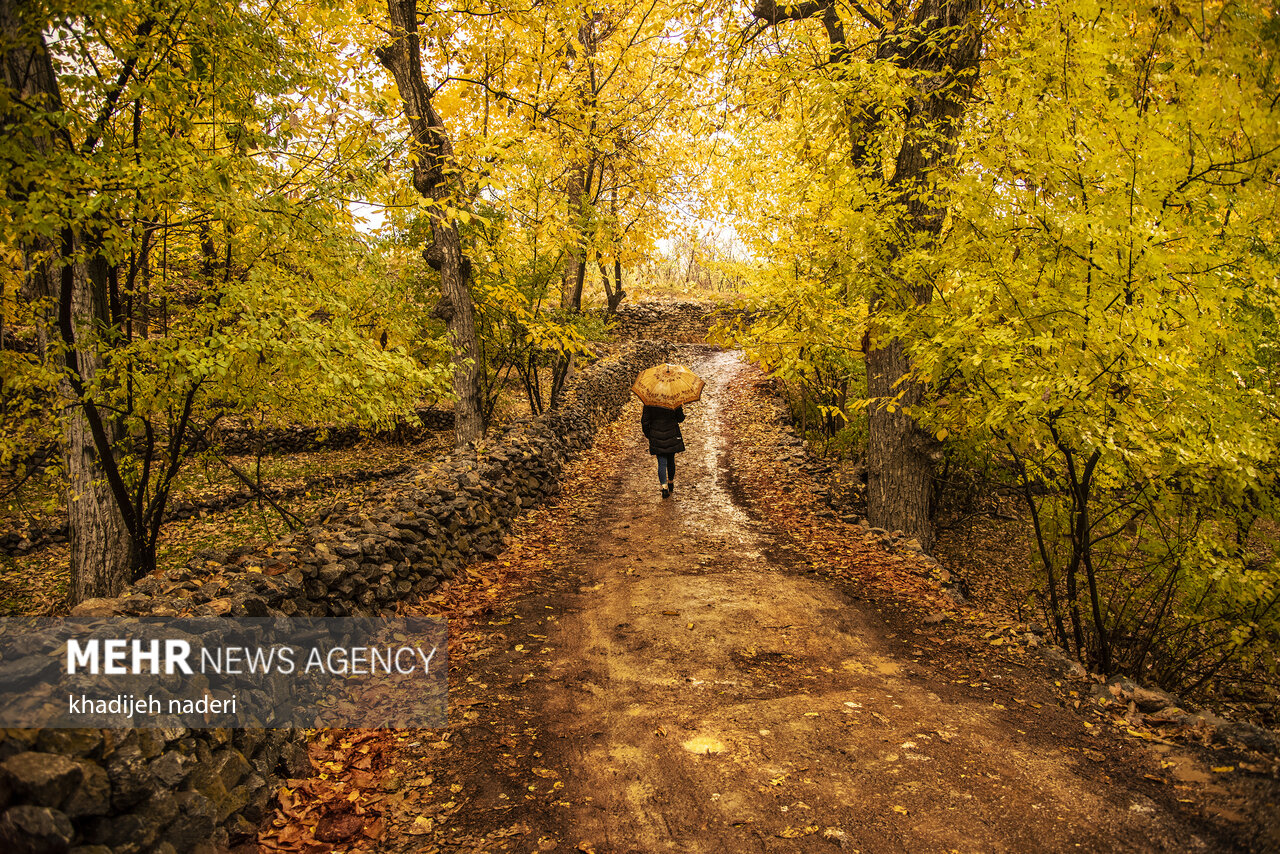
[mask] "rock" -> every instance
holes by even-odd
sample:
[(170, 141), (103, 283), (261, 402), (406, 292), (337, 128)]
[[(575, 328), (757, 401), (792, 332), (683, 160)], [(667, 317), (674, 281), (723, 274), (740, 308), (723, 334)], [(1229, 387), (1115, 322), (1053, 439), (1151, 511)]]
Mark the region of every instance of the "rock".
[(233, 615), (237, 617), (249, 617), (260, 618), (270, 616), (270, 611), (266, 603), (260, 598), (256, 596), (245, 596), (233, 609)]
[(1280, 741), (1275, 734), (1264, 728), (1248, 723), (1239, 723), (1224, 721), (1215, 729), (1215, 739), (1233, 741), (1253, 750), (1268, 753), (1275, 753), (1280, 752)]
[(171, 751), (164, 754), (150, 764), (150, 771), (160, 782), (171, 788), (175, 788), (186, 777), (186, 771), (184, 758), (180, 753)]
[(154, 785), (154, 778), (151, 774), (147, 761), (136, 744), (129, 744), (116, 751), (107, 764), (107, 773), (111, 784), (113, 809), (118, 812), (122, 812), (142, 801), (149, 795)]
[(73, 757), (96, 755), (103, 744), (102, 730), (93, 729), (49, 729), (40, 732), (37, 746), (41, 751)]
[(242, 814), (237, 813), (226, 823), (225, 828), (233, 841), (252, 839), (256, 839), (258, 831), (258, 827), (245, 818)]
[(200, 843), (208, 841), (215, 827), (216, 821), (216, 809), (210, 800), (196, 791), (178, 792), (175, 799), (179, 809), (178, 815), (164, 832), (164, 840), (174, 846), (179, 852), (192, 852)]
[(223, 797), (212, 800), (216, 809), (216, 820), (218, 825), (222, 825), (232, 816), (244, 808), (249, 802), (251, 794), (246, 786), (239, 786), (229, 790)]
[(245, 819), (256, 824), (260, 823), (267, 817), (273, 802), (275, 794), (275, 787), (268, 784), (266, 780), (260, 775), (255, 773), (245, 780), (244, 785), (249, 794), (249, 800), (241, 812)]
[(1126, 677), (1120, 676), (1114, 676), (1107, 680), (1107, 685), (1106, 689), (1110, 695), (1119, 700), (1127, 702), (1132, 696), (1137, 687), (1136, 683)]
[(4, 759), (33, 748), (42, 734), (40, 731), (24, 729), (20, 730), (9, 730), (4, 732), (4, 738), (0, 739), (0, 759)]
[(230, 790), (251, 773), (251, 767), (240, 751), (233, 748), (226, 748), (214, 754), (213, 765), (225, 787)]
[(60, 667), (60, 662), (56, 657), (48, 655), (25, 655), (13, 661), (0, 664), (0, 684), (6, 685), (6, 691), (19, 691), (38, 684), (47, 684), (50, 680), (50, 676), (55, 676)]
[(59, 807), (83, 779), (83, 769), (74, 760), (60, 755), (28, 751), (8, 758), (0, 764), (0, 772), (8, 786), (18, 798), (39, 806)]
[(82, 601), (70, 610), (70, 616), (79, 618), (102, 619), (118, 616), (124, 612), (123, 605), (120, 599), (91, 598)]
[(161, 789), (153, 794), (148, 800), (140, 812), (146, 817), (149, 826), (154, 826), (158, 831), (171, 825), (179, 814), (181, 806), (176, 793), (167, 789)]
[(365, 822), (364, 818), (352, 812), (328, 813), (319, 820), (315, 832), (315, 837), (318, 841), (330, 843), (342, 842), (354, 836), (363, 829)]
[(241, 729), (233, 731), (232, 744), (246, 757), (253, 756), (258, 747), (267, 741), (267, 731), (256, 729)]
[(298, 742), (291, 742), (283, 747), (280, 760), (281, 771), (287, 778), (294, 779), (309, 778), (314, 772), (305, 744)]
[(136, 731), (137, 742), (141, 756), (145, 759), (151, 760), (159, 756), (162, 752), (166, 743), (166, 738), (159, 729), (145, 728)]
[(1088, 673), (1080, 662), (1059, 648), (1054, 646), (1046, 645), (1043, 649), (1041, 654), (1043, 658), (1057, 674), (1080, 679), (1087, 677)]
[(110, 811), (111, 788), (107, 773), (102, 767), (88, 760), (81, 759), (76, 761), (80, 765), (83, 775), (83, 780), (62, 806), (63, 810), (72, 818), (105, 815)]
[(74, 832), (70, 819), (60, 811), (42, 806), (23, 805), (10, 808), (0, 818), (0, 845), (7, 854), (64, 854), (69, 851)]
[(90, 842), (109, 846), (115, 854), (133, 854), (144, 851), (156, 841), (159, 830), (159, 819), (140, 812), (110, 816), (99, 819), (91, 824), (86, 835)]
[(1141, 712), (1152, 713), (1176, 704), (1172, 696), (1162, 691), (1135, 685), (1129, 693), (1129, 697)]

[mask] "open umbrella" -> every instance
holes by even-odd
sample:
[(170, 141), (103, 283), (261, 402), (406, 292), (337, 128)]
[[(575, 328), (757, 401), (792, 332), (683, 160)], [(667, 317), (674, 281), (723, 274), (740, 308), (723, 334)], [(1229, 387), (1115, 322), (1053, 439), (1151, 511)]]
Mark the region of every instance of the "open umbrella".
[(705, 384), (703, 380), (686, 367), (674, 364), (664, 363), (645, 370), (639, 376), (631, 388), (632, 392), (646, 405), (674, 409), (686, 403), (699, 400)]

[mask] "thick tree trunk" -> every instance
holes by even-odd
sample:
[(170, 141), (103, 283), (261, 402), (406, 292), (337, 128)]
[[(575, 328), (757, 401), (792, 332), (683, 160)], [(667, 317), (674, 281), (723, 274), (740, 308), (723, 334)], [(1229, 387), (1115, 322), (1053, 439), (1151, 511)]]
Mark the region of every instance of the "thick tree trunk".
[(432, 228), (433, 245), (424, 253), (441, 278), (442, 305), (440, 314), (447, 320), (449, 339), (454, 352), (453, 387), (455, 395), (455, 442), (460, 446), (483, 435), (480, 373), (482, 368), (474, 317), (474, 308), (469, 290), (470, 264), (464, 253), (458, 229), (446, 210), (458, 199), (448, 175), (454, 153), (443, 122), (434, 109), (422, 71), (416, 0), (388, 0), (388, 11), (394, 34), (392, 42), (376, 50), (380, 63), (390, 71), (398, 88), (409, 125), (414, 156), (414, 188), (432, 203), (429, 215)]
[[(58, 257), (47, 241), (41, 241), (31, 256), (44, 259), (30, 267), (31, 287), (54, 300), (54, 316), (62, 315), (69, 325), (53, 324), (54, 336), (65, 346), (49, 348), (45, 356), (65, 371), (58, 391), (66, 404), (63, 416), (63, 456), (67, 481), (66, 504), (70, 536), (69, 601), (73, 604), (89, 598), (118, 596), (133, 578), (138, 547), (126, 524), (118, 500), (108, 482), (96, 442), (89, 425), (83, 399), (74, 386), (90, 389), (103, 361), (98, 349), (107, 315), (105, 288), (95, 288), (84, 263), (60, 262), (66, 266), (55, 269)], [(113, 447), (119, 436), (115, 423), (109, 419), (102, 424), (108, 445)], [(69, 311), (61, 311), (62, 299), (69, 296), (63, 282), (70, 284)], [(74, 354), (73, 368), (68, 367), (63, 352)], [(69, 342), (64, 333), (69, 329), (72, 333)]]
[[(889, 248), (891, 260), (911, 244), (928, 244), (940, 235), (946, 212), (945, 202), (935, 197), (933, 172), (950, 167), (962, 117), (977, 72), (980, 44), (976, 18), (981, 5), (975, 0), (922, 0), (912, 11), (906, 37), (885, 36), (877, 53), (900, 65), (932, 76), (907, 105), (903, 143), (897, 155), (890, 186), (904, 207), (901, 242)], [(926, 390), (911, 378), (911, 365), (903, 342), (891, 338), (866, 354), (868, 397), (877, 400), (869, 409), (868, 470), (868, 519), (873, 525), (903, 530), (931, 552), (934, 539), (932, 519), (933, 471), (941, 450), (937, 441), (902, 410), (922, 403)], [(892, 282), (884, 289), (871, 294), (868, 313), (873, 324), (878, 310), (905, 311), (927, 304), (933, 296), (933, 282)]]
[[(70, 600), (73, 604), (85, 599), (118, 596), (133, 579), (138, 556), (138, 543), (123, 517), (121, 500), (110, 485), (99, 448), (99, 442), (111, 454), (119, 439), (119, 429), (114, 419), (98, 417), (102, 435), (95, 437), (91, 428), (89, 408), (94, 407), (95, 377), (104, 366), (103, 355), (109, 324), (105, 262), (65, 262), (58, 275), (59, 333), (68, 357), (60, 392), (70, 403), (64, 421), (64, 458), (68, 483), (67, 508), (70, 537)], [(79, 254), (80, 244), (72, 237), (72, 246), (63, 248), (64, 258)], [(91, 269), (98, 269), (99, 275), (91, 275)]]
[(126, 527), (117, 502), (108, 484), (82, 407), (75, 406), (65, 425), (65, 459), (68, 481), (67, 507), (70, 536), (70, 560), (71, 566), (69, 600), (74, 603), (90, 598), (118, 596), (132, 580), (136, 557), (135, 543)]
[[(903, 207), (895, 243), (886, 247), (888, 269), (905, 249), (926, 244), (940, 234), (947, 208), (933, 193), (934, 171), (951, 166), (961, 117), (976, 78), (981, 41), (978, 24), (979, 0), (921, 0), (887, 7), (892, 18), (884, 22), (855, 3), (853, 9), (879, 31), (874, 58), (921, 74), (916, 92), (905, 104), (903, 141), (889, 186)], [(923, 402), (925, 389), (910, 379), (911, 363), (901, 340), (873, 336), (866, 353), (868, 398), (876, 399), (869, 409), (868, 470), (868, 519), (876, 526), (904, 531), (930, 550), (933, 544), (931, 509), (934, 464), (940, 448), (903, 409)], [(830, 43), (829, 62), (838, 65), (852, 60), (835, 0), (813, 0), (781, 4), (775, 0), (757, 0), (751, 12), (758, 21), (775, 26), (787, 20), (821, 19)], [(869, 316), (874, 329), (879, 313), (907, 311), (930, 302), (933, 283), (896, 281), (890, 268), (879, 285), (869, 297)], [(870, 176), (880, 172), (879, 148), (866, 142), (880, 131), (878, 112), (849, 107), (848, 116), (868, 116), (850, 129), (851, 162)]]
[(481, 409), (482, 397), (480, 374), (482, 368), (472, 302), (469, 290), (469, 262), (464, 256), (460, 237), (454, 224), (434, 210), (431, 217), (434, 246), (440, 260), (439, 270), (442, 284), (442, 294), (448, 305), (446, 310), (449, 338), (455, 354), (452, 381), (455, 397), (455, 442), (459, 447), (482, 436), (484, 428)]
[(894, 338), (884, 346), (866, 353), (868, 397), (883, 401), (898, 398), (892, 407), (877, 402), (869, 408), (867, 502), (869, 524), (891, 530), (899, 529), (916, 538), (927, 551), (933, 547), (933, 534), (930, 507), (933, 483), (934, 460), (937, 443), (924, 433), (902, 407), (918, 405), (923, 397), (923, 388), (916, 383), (895, 384), (911, 370), (902, 342)]

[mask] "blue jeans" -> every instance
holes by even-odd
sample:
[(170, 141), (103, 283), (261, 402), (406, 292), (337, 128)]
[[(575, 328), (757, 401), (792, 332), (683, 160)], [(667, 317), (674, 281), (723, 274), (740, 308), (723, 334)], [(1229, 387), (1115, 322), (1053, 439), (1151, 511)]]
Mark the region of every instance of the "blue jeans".
[(657, 454), (658, 476), (660, 485), (665, 485), (670, 481), (674, 481), (676, 471), (675, 454)]

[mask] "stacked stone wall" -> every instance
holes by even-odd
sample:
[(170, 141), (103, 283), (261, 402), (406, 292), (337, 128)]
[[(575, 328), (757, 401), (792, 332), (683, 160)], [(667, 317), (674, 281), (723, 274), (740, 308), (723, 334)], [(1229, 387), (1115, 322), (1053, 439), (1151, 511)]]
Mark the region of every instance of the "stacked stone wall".
[(687, 300), (677, 301), (647, 301), (619, 306), (617, 312), (615, 334), (622, 338), (643, 340), (660, 339), (685, 343), (704, 343), (722, 307), (717, 304)]
[(339, 449), (354, 446), (369, 436), (407, 441), (417, 440), (428, 433), (454, 429), (454, 418), (452, 410), (429, 407), (416, 409), (413, 417), (409, 419), (396, 430), (373, 431), (353, 426), (318, 426), (252, 427), (245, 425), (233, 425), (220, 428), (212, 438), (212, 443), (224, 453), (232, 456), (257, 453), (272, 454), (287, 454), (318, 450)]

